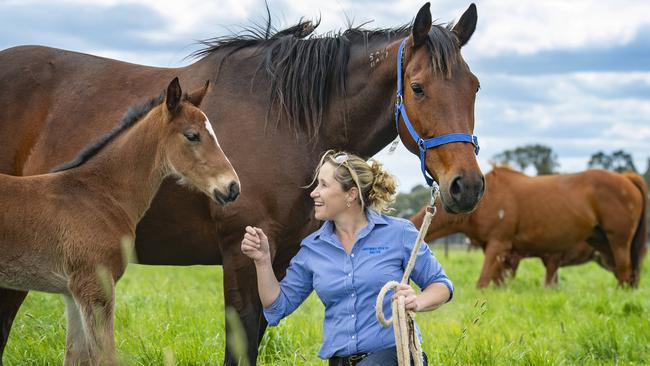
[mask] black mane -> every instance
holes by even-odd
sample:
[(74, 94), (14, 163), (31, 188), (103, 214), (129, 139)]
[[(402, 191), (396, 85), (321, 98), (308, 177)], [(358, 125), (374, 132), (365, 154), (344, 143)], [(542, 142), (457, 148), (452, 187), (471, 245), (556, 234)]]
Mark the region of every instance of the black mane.
[[(317, 136), (323, 121), (323, 113), (331, 95), (336, 94), (342, 98), (346, 97), (347, 66), (349, 61), (351, 45), (361, 43), (367, 48), (369, 42), (381, 39), (387, 42), (399, 37), (403, 38), (410, 34), (411, 26), (407, 25), (390, 29), (366, 29), (350, 26), (346, 30), (318, 35), (312, 34), (319, 22), (315, 24), (310, 21), (300, 21), (295, 25), (279, 31), (274, 28), (269, 15), (266, 24), (256, 24), (245, 28), (238, 34), (207, 39), (199, 42), (205, 46), (189, 56), (202, 58), (221, 50), (229, 49), (222, 61), (238, 51), (247, 48), (257, 48), (258, 55), (262, 55), (258, 70), (264, 69), (271, 81), (271, 90), (267, 116), (267, 124), (273, 106), (279, 107), (275, 122), (276, 128), (282, 119), (288, 122), (294, 133), (305, 132), (312, 138)], [(430, 52), (432, 65), (435, 72), (450, 73), (451, 65), (458, 60), (458, 40), (451, 30), (450, 25), (445, 26), (433, 24), (427, 45)], [(344, 123), (346, 118), (343, 112)]]
[(117, 125), (104, 135), (88, 145), (72, 160), (57, 167), (51, 170), (51, 172), (58, 172), (68, 170), (79, 166), (83, 164), (102, 150), (110, 142), (126, 130), (133, 126), (155, 107), (161, 104), (164, 101), (165, 93), (153, 98), (147, 102), (139, 105), (133, 106), (128, 110)]

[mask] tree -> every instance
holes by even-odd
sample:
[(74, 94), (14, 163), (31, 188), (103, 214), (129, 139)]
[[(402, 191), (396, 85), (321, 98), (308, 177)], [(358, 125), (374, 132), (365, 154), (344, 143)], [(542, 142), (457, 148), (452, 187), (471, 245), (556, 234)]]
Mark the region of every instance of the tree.
[(618, 150), (609, 155), (601, 151), (599, 151), (592, 155), (588, 163), (588, 168), (600, 168), (621, 173), (626, 171), (637, 172), (632, 156), (628, 153), (622, 150)]
[(398, 193), (395, 202), (393, 206), (395, 210), (394, 214), (399, 217), (405, 218), (409, 218), (418, 211), (425, 205), (429, 203), (430, 199), (430, 188), (421, 185), (417, 185), (412, 188), (410, 193)]
[(508, 150), (496, 155), (492, 158), (491, 162), (500, 165), (515, 165), (519, 170), (524, 171), (527, 167), (532, 166), (536, 169), (537, 175), (542, 175), (553, 174), (558, 166), (557, 156), (550, 147), (538, 144), (534, 144), (515, 148), (512, 150)]

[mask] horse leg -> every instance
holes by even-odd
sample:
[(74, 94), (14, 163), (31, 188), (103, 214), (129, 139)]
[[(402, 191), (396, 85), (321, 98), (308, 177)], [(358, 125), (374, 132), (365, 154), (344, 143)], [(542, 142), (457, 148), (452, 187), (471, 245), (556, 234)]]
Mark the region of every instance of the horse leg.
[(28, 292), (8, 289), (0, 288), (0, 365), (2, 365), (2, 357), (11, 329), (13, 321), (18, 311)]
[(114, 283), (111, 278), (100, 278), (96, 273), (84, 274), (86, 275), (76, 274), (72, 276), (69, 284), (76, 306), (79, 310), (91, 365), (115, 365), (114, 316)]
[(483, 267), (477, 284), (477, 288), (483, 288), (487, 286), (491, 279), (496, 280), (494, 284), (501, 285), (502, 280), (498, 273), (502, 268), (502, 264), (500, 262), (501, 258), (505, 258), (509, 249), (509, 245), (500, 241), (494, 240), (489, 240), (486, 246)]
[(556, 254), (550, 255), (542, 256), (542, 260), (544, 264), (546, 271), (544, 285), (545, 289), (555, 285), (558, 283), (558, 277), (557, 273), (562, 254)]
[[(223, 272), (224, 276), (224, 297), (226, 309), (231, 308), (236, 311), (239, 319), (229, 319), (226, 314), (226, 348), (224, 365), (240, 365), (247, 361), (250, 366), (256, 365), (259, 343), (267, 325), (262, 313), (262, 307), (258, 294), (255, 267), (250, 259), (239, 254), (230, 257), (224, 256)], [(245, 332), (244, 339), (236, 339), (238, 332), (234, 331), (232, 321), (239, 321)], [(243, 349), (241, 344), (235, 344), (243, 341), (245, 344), (246, 354), (240, 354)], [(247, 360), (241, 359), (247, 356)]]
[[(627, 241), (610, 241), (612, 244), (613, 254), (615, 267), (614, 265), (615, 274), (618, 280), (620, 286), (624, 287), (633, 285), (633, 279), (629, 245), (623, 245)], [(620, 245), (614, 245), (618, 243)]]
[(88, 351), (88, 346), (86, 342), (80, 310), (77, 305), (73, 297), (64, 294), (66, 305), (67, 328), (66, 333), (66, 349), (64, 365), (90, 365), (90, 355)]

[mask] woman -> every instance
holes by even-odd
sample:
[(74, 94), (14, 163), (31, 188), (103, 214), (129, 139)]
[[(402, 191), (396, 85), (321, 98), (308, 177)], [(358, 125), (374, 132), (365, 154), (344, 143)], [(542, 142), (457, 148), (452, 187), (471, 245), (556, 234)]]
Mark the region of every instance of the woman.
[[(315, 206), (315, 218), (324, 221), (321, 227), (302, 241), (300, 250), (292, 260), (283, 280), (278, 282), (273, 272), (267, 237), (260, 228), (247, 227), (242, 244), (242, 252), (253, 259), (256, 267), (259, 293), (268, 325), (277, 325), (280, 320), (291, 313), (315, 290), (325, 306), (323, 344), (317, 356), (330, 360), (329, 365), (398, 365), (393, 328), (382, 327), (375, 317), (375, 303), (377, 295), (383, 285), (390, 280), (400, 281), (418, 233), (410, 221), (384, 215), (394, 197), (396, 186), (394, 178), (384, 170), (379, 162), (375, 161), (370, 165), (358, 156), (343, 152), (328, 151), (323, 155), (315, 172), (316, 187), (310, 194)], [(410, 278), (423, 290), (418, 295), (409, 285), (399, 285), (394, 296), (405, 296), (406, 310), (430, 311), (449, 301), (453, 294), (453, 285), (427, 246), (423, 244)], [(384, 304), (384, 314), (390, 317), (390, 301), (387, 297)]]

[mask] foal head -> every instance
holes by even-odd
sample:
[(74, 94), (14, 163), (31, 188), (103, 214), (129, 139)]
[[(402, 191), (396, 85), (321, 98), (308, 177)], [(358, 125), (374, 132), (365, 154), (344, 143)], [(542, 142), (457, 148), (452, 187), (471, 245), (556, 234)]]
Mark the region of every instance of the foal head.
[(172, 174), (180, 177), (181, 181), (198, 189), (220, 204), (225, 204), (235, 200), (240, 192), (240, 180), (221, 148), (211, 124), (206, 115), (198, 108), (210, 85), (207, 81), (204, 87), (187, 94), (183, 94), (178, 79), (174, 78), (168, 86), (164, 103), (161, 107), (165, 120), (164, 143), (164, 157), (168, 168)]
[[(474, 127), (474, 109), (475, 97), (479, 87), (479, 82), (461, 56), (460, 50), (468, 41), (476, 28), (477, 14), (474, 4), (469, 7), (452, 29), (433, 24), (428, 2), (419, 11), (413, 24), (412, 31), (405, 44), (403, 60), (403, 102), (414, 129), (423, 140), (448, 134), (460, 133), (472, 136)], [(454, 142), (426, 150), (424, 157), (426, 169), (440, 185), (442, 193), (442, 202), (447, 211), (454, 213), (468, 212), (474, 209), (482, 196), (484, 188), (484, 179), (475, 157), (475, 145), (467, 142)], [(399, 133), (407, 148), (415, 154), (419, 153), (418, 143), (412, 139), (402, 117), (399, 119)]]

